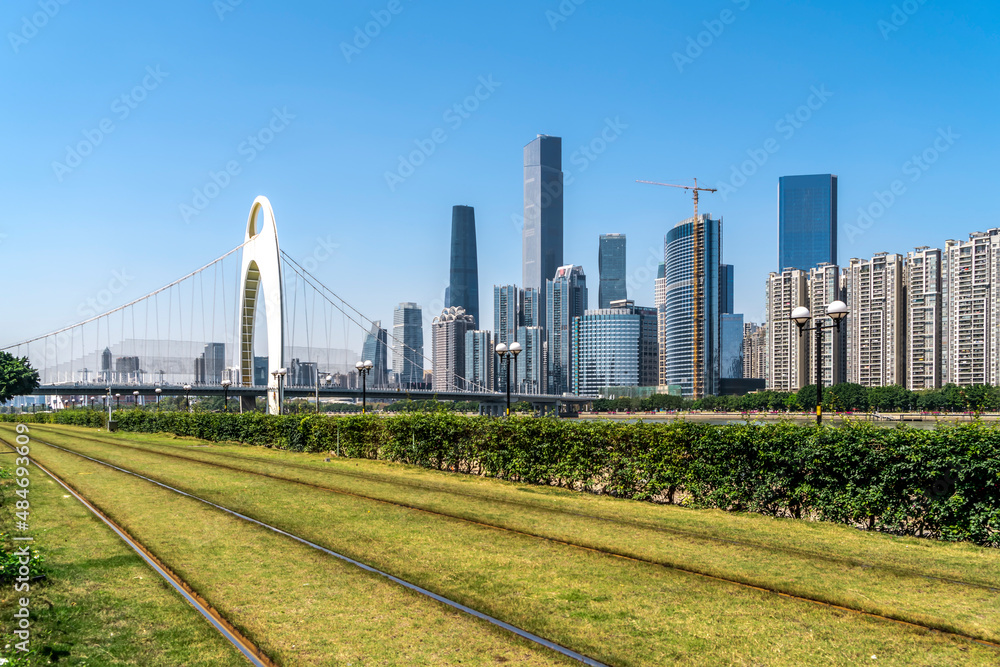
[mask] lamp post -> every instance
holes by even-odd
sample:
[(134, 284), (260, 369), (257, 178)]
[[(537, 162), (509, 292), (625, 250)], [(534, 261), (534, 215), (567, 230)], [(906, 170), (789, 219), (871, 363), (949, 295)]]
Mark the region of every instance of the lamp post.
[(115, 396), (116, 402), (116, 408), (115, 406), (116, 411), (120, 409), (120, 400), (121, 394), (116, 392)]
[(224, 412), (228, 412), (228, 390), (232, 383), (230, 380), (226, 379), (221, 382), (221, 386), (223, 387), (224, 391)]
[(283, 379), (287, 374), (287, 368), (280, 368), (271, 374), (276, 378), (278, 386), (277, 389), (277, 402), (279, 410), (279, 415), (283, 413), (283, 400), (282, 385)]
[(157, 411), (159, 411), (159, 409), (160, 397), (162, 393), (162, 389), (159, 387), (155, 388), (156, 401)]
[(370, 359), (363, 362), (360, 361), (355, 365), (360, 377), (362, 385), (362, 390), (363, 406), (362, 415), (366, 414), (366, 379), (373, 369), (373, 363)]
[(134, 406), (137, 410), (138, 409), (139, 391), (134, 389), (133, 393), (134, 401)]
[(805, 326), (814, 318), (807, 307), (794, 308), (790, 317), (798, 325), (800, 338), (807, 331), (815, 331), (815, 339), (817, 402), (816, 423), (821, 426), (822, 420), (822, 391), (823, 387), (822, 368), (822, 331), (832, 329), (840, 330), (841, 323), (848, 314), (848, 307), (843, 301), (837, 300), (830, 303), (827, 308), (827, 316), (833, 320), (833, 324), (824, 325), (816, 322), (810, 327)]
[(191, 386), (192, 385), (188, 384), (183, 385), (183, 389), (185, 392), (185, 405), (186, 409), (190, 412), (191, 411), (190, 402), (190, 394)]
[(509, 346), (504, 343), (498, 344), (495, 349), (501, 361), (506, 361), (506, 414), (509, 419), (511, 412), (511, 398), (510, 393), (511, 371), (511, 363), (515, 360), (522, 350), (520, 343), (514, 342)]

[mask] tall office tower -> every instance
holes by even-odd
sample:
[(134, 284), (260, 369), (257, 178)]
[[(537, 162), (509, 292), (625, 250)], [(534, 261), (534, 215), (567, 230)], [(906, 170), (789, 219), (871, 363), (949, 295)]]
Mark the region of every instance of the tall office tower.
[(443, 392), (465, 390), (466, 332), (475, 329), (474, 318), (459, 307), (451, 307), (443, 310), (440, 316), (433, 318), (432, 327), (433, 390)]
[(821, 175), (789, 176), (779, 178), (778, 264), (777, 271), (781, 272), (788, 267), (807, 271), (822, 263), (837, 264), (837, 242), (838, 220), (837, 204), (838, 177), (830, 174)]
[(253, 359), (253, 382), (254, 386), (261, 387), (268, 385), (268, 358), (255, 356)]
[(610, 308), (611, 301), (627, 300), (626, 269), (626, 236), (622, 234), (602, 234), (599, 240), (599, 292), (598, 297), (600, 309)]
[(907, 253), (904, 265), (907, 304), (906, 385), (910, 390), (935, 389), (942, 386), (942, 312), (944, 304), (942, 298), (942, 253), (940, 249), (932, 249), (924, 246)]
[(800, 334), (797, 326), (791, 319), (792, 310), (800, 306), (808, 306), (808, 272), (796, 269), (790, 269), (777, 273), (772, 272), (768, 277), (766, 289), (766, 376), (768, 389), (785, 392), (794, 392), (810, 384), (808, 355), (811, 348), (809, 334)]
[(112, 368), (112, 354), (109, 348), (105, 348), (101, 355), (101, 382), (111, 382)]
[(561, 138), (544, 135), (539, 136), (524, 148), (524, 217), (523, 240), (523, 287), (537, 290), (539, 298), (539, 314), (546, 313), (546, 281), (554, 278), (557, 269), (563, 265), (563, 180), (561, 148)]
[(297, 358), (293, 358), (289, 364), (288, 368), (287, 377), (285, 381), (286, 386), (310, 387), (311, 388), (317, 386), (318, 376), (318, 366), (316, 362), (303, 362)]
[(365, 337), (362, 352), (362, 361), (373, 361), (373, 368), (366, 381), (370, 387), (385, 387), (388, 380), (388, 331), (381, 327), (381, 321), (375, 321)]
[(474, 208), (467, 206), (453, 206), (449, 286), (446, 293), (446, 308), (461, 307), (479, 323), (478, 266), (475, 217)]
[(727, 379), (741, 379), (745, 376), (743, 372), (744, 364), (744, 318), (742, 314), (722, 313), (721, 318), (721, 377)]
[(225, 343), (209, 343), (204, 346), (204, 351), (196, 362), (196, 375), (195, 382), (199, 384), (204, 384), (215, 385), (220, 383), (222, 379), (222, 373), (226, 366), (225, 353)]
[[(120, 357), (115, 360), (115, 381), (122, 383), (142, 383), (142, 374), (139, 357), (135, 356), (128, 356), (126, 357)], [(196, 370), (197, 368), (197, 359), (196, 361)]]
[(538, 326), (544, 329), (545, 313), (540, 310), (540, 291), (533, 288), (527, 288), (520, 291), (520, 310), (519, 321), (521, 326), (530, 327)]
[(766, 336), (767, 328), (753, 323), (744, 323), (744, 362), (743, 377), (749, 379), (763, 379), (767, 377), (766, 363), (767, 355), (767, 340)]
[(946, 309), (943, 317), (947, 340), (946, 367), (947, 375), (944, 381), (964, 386), (976, 384), (996, 383), (1000, 328), (997, 309), (999, 285), (993, 274), (994, 267), (1000, 257), (1000, 229), (992, 229), (987, 232), (973, 233), (967, 242), (950, 240), (946, 242), (944, 258), (946, 263)]
[(517, 329), (520, 324), (521, 292), (516, 285), (494, 285), (494, 328), (497, 344), (503, 343), (508, 345), (516, 340)]
[[(524, 326), (517, 329), (517, 340), (522, 346), (522, 350), (517, 359), (515, 367), (511, 369), (511, 382), (512, 390), (524, 394), (547, 394), (547, 366), (545, 336), (545, 329), (540, 326)], [(498, 390), (506, 391), (505, 379), (498, 376)], [(498, 367), (498, 374), (506, 371), (505, 367)]]
[(656, 347), (656, 310), (652, 308), (636, 307), (632, 301), (616, 300), (609, 309), (587, 310), (583, 316), (574, 319), (573, 332), (572, 392), (577, 395), (596, 396), (606, 387), (656, 386), (658, 379), (658, 369)]
[(495, 345), (492, 332), (480, 330), (468, 330), (465, 335), (465, 376), (467, 380), (466, 389), (472, 391), (484, 391), (491, 392), (495, 391), (495, 369), (497, 357), (494, 349)]
[(411, 302), (404, 302), (399, 304), (394, 311), (393, 330), (393, 370), (397, 377), (397, 382), (404, 388), (423, 383), (423, 331), (422, 310), (418, 304)]
[(721, 301), (723, 314), (734, 314), (734, 265), (724, 264), (720, 267), (721, 274), (722, 294)]
[(569, 391), (571, 379), (570, 373), (572, 357), (572, 326), (573, 318), (583, 315), (587, 308), (588, 300), (588, 291), (584, 272), (582, 266), (568, 265), (557, 268), (554, 279), (546, 282), (546, 330), (548, 345), (548, 386), (550, 393), (558, 395)]
[(665, 386), (666, 361), (665, 344), (666, 320), (666, 289), (665, 264), (661, 262), (658, 266), (657, 276), (654, 282), (654, 306), (657, 311), (657, 340), (658, 362), (658, 386)]
[(906, 303), (904, 297), (903, 261), (899, 254), (877, 253), (870, 261), (852, 258), (847, 271), (847, 290), (849, 314), (847, 318), (848, 342), (847, 360), (848, 366), (848, 381), (867, 387), (903, 385), (905, 381)]
[[(721, 286), (722, 220), (714, 220), (704, 213), (697, 222), (694, 217), (677, 224), (667, 235), (665, 241), (665, 278), (666, 282), (664, 336), (662, 354), (665, 358), (663, 385), (680, 386), (682, 395), (695, 398), (718, 394), (721, 375)], [(702, 284), (696, 289), (694, 281), (696, 251), (700, 253), (699, 264), (702, 268)], [(695, 224), (701, 225), (702, 248), (695, 249)]]
[[(808, 305), (816, 323), (820, 323), (824, 326), (834, 325), (834, 321), (826, 315), (828, 305), (837, 300), (846, 301), (845, 287), (841, 280), (841, 270), (837, 265), (824, 263), (809, 271), (809, 300)], [(821, 367), (824, 386), (828, 387), (845, 382), (847, 370), (846, 361), (847, 329), (849, 322), (842, 322), (839, 331), (835, 327), (822, 331), (821, 336)], [(814, 384), (816, 380), (815, 334), (808, 334), (809, 384)]]

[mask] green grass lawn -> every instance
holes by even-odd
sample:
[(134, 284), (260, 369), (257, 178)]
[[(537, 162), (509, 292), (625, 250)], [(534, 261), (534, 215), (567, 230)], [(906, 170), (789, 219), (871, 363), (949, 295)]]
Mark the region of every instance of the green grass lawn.
[[(1000, 653), (974, 644), (710, 580), (645, 563), (638, 563), (358, 498), (353, 498), (236, 471), (226, 471), (106, 444), (56, 435), (74, 432), (90, 437), (107, 435), (83, 430), (39, 428), (34, 433), (198, 494), (301, 535), (612, 664), (844, 664), (878, 659), (881, 664), (996, 664)], [(996, 632), (997, 593), (899, 573), (899, 568), (980, 581), (996, 577), (997, 554), (979, 548), (864, 534), (839, 526), (661, 507), (364, 461), (323, 462), (319, 457), (239, 447), (204, 447), (204, 443), (160, 436), (122, 436), (120, 441), (165, 451), (209, 458), (214, 453), (237, 453), (252, 457), (227, 463), (325, 484), (493, 522), (669, 562), (692, 563), (701, 569), (720, 568), (731, 574), (787, 582), (815, 595), (849, 595), (855, 600), (962, 626), (964, 631)], [(831, 555), (835, 560), (819, 560), (804, 553), (772, 550), (773, 546)], [(705, 537), (747, 540), (759, 546), (727, 545)], [(619, 522), (597, 521), (565, 512), (603, 516)], [(56, 457), (57, 452), (39, 447), (38, 456)], [(307, 463), (305, 469), (279, 465)]]
[[(28, 592), (32, 617), (31, 656), (15, 664), (130, 665), (175, 667), (179, 665), (230, 666), (250, 664), (204, 618), (139, 558), (116, 534), (37, 468), (30, 469), (30, 534), (45, 556), (48, 578)], [(0, 654), (9, 659), (22, 655), (13, 650), (11, 619), (17, 599), (25, 595), (14, 591), (12, 583), (0, 587), (3, 639)], [(5, 533), (11, 525), (15, 486), (12, 479), (0, 479), (4, 503), (0, 509)], [(11, 472), (14, 466), (14, 455), (1, 454), (0, 468)], [(6, 541), (3, 547), (9, 551), (11, 542)]]

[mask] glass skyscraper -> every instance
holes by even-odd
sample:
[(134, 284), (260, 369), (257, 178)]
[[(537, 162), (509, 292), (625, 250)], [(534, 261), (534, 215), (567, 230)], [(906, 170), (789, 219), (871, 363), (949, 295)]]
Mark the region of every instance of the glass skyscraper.
[(723, 313), (721, 317), (721, 334), (722, 338), (721, 349), (722, 358), (721, 362), (722, 378), (731, 379), (743, 379), (744, 355), (743, 347), (744, 337), (744, 323), (742, 314)]
[[(722, 220), (710, 220), (710, 215), (703, 214), (697, 222), (692, 218), (677, 224), (667, 235), (665, 241), (665, 276), (666, 288), (663, 318), (663, 384), (670, 386), (680, 386), (682, 395), (697, 397), (718, 394), (721, 374), (721, 339), (720, 330), (722, 287), (721, 282)], [(701, 224), (703, 244), (701, 261), (702, 273), (702, 284), (697, 292), (694, 285), (695, 246), (694, 224)], [(696, 352), (696, 333), (700, 334), (701, 342)], [(696, 374), (698, 378), (699, 391), (694, 390)], [(697, 319), (694, 304), (697, 299)]]
[(467, 314), (472, 316), (478, 326), (480, 322), (479, 315), (478, 270), (475, 216), (473, 208), (468, 206), (453, 206), (450, 263), (450, 275), (449, 284), (446, 294), (446, 308), (457, 307), (463, 308)]
[(602, 234), (599, 240), (599, 289), (598, 300), (600, 309), (606, 309), (611, 307), (611, 302), (627, 299), (626, 272), (626, 236), (622, 234)]
[(551, 394), (561, 394), (570, 390), (572, 351), (572, 324), (575, 317), (583, 316), (587, 308), (588, 300), (588, 292), (585, 275), (582, 266), (568, 265), (557, 269), (554, 279), (546, 282), (546, 331), (548, 346), (548, 389)]
[(465, 366), (466, 389), (472, 391), (495, 391), (495, 370), (498, 357), (495, 353), (493, 336), (491, 332), (479, 330), (468, 330), (465, 334)]
[(394, 312), (393, 331), (393, 369), (401, 386), (405, 388), (423, 383), (423, 333), (422, 310), (418, 304), (410, 302), (399, 303)]
[(778, 274), (789, 267), (807, 271), (822, 263), (837, 264), (838, 202), (838, 176), (829, 174), (819, 175), (787, 176), (779, 178)]
[(578, 395), (595, 396), (605, 387), (656, 386), (658, 381), (656, 309), (637, 307), (626, 300), (624, 307), (586, 311), (583, 317), (574, 319), (573, 337), (572, 392)]
[(370, 331), (366, 334), (362, 351), (363, 361), (373, 361), (373, 368), (368, 381), (370, 387), (382, 387), (387, 384), (388, 358), (388, 332), (382, 328), (380, 321), (374, 321)]
[(516, 332), (520, 322), (520, 289), (515, 285), (494, 285), (494, 329), (497, 344), (503, 343), (508, 345), (516, 340)]
[(721, 281), (723, 292), (721, 300), (722, 308), (722, 312), (726, 314), (734, 313), (734, 265), (723, 264), (720, 268), (721, 272)]
[(537, 290), (540, 299), (539, 312), (545, 314), (546, 281), (554, 278), (557, 269), (563, 265), (563, 179), (561, 149), (561, 138), (544, 135), (540, 135), (524, 148), (524, 216), (522, 264), (523, 270), (522, 288)]

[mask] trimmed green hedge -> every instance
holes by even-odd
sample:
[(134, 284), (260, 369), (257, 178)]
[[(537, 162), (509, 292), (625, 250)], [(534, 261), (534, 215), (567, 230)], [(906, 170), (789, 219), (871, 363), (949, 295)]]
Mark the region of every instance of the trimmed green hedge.
[[(167, 432), (214, 441), (231, 441), (298, 451), (331, 451), (347, 457), (386, 460), (542, 485), (551, 485), (632, 499), (838, 522), (876, 531), (970, 541), (1000, 548), (1000, 429), (978, 423), (927, 430), (882, 427), (864, 423), (822, 428), (785, 423), (718, 426), (689, 422), (637, 423), (521, 418), (511, 420), (419, 413), (391, 417), (363, 416), (280, 416), (203, 413), (123, 411), (115, 414), (122, 431)], [(79, 423), (88, 419), (64, 410), (53, 417), (60, 423)]]

